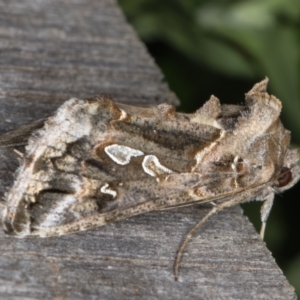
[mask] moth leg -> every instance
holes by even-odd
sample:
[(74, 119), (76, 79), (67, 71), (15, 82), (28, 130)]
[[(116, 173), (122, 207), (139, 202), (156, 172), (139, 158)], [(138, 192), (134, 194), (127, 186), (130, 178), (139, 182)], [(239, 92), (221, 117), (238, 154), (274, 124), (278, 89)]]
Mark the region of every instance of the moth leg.
[(174, 273), (175, 277), (175, 281), (177, 281), (179, 276), (179, 268), (181, 260), (182, 255), (189, 241), (196, 231), (213, 215), (226, 208), (228, 208), (237, 204), (238, 204), (236, 200), (237, 199), (233, 199), (220, 204), (216, 204), (196, 225), (189, 231), (180, 247), (176, 257), (175, 264)]
[(261, 220), (262, 224), (261, 226), (260, 235), (263, 240), (264, 237), (265, 230), (266, 226), (266, 223), (272, 207), (274, 200), (274, 194), (272, 193), (268, 195), (261, 208)]

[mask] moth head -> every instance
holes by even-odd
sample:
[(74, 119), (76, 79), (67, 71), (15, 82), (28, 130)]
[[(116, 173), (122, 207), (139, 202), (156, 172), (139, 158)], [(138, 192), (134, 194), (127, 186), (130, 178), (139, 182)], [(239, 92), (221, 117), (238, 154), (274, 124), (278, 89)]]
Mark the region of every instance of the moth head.
[(298, 182), (300, 179), (300, 167), (298, 163), (297, 165), (297, 162), (299, 158), (298, 152), (296, 149), (290, 150), (292, 149), (287, 149), (287, 150), (283, 163), (282, 167), (279, 169), (275, 179), (275, 187), (276, 191), (281, 192), (288, 189)]

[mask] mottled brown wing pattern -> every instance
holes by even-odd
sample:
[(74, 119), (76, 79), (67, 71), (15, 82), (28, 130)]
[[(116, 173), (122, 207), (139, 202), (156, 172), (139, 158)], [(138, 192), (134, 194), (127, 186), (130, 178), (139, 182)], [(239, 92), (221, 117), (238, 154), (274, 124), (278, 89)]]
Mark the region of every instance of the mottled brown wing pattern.
[(247, 95), (245, 104), (239, 106), (221, 105), (218, 99), (213, 96), (198, 110), (193, 114), (176, 113), (174, 107), (164, 104), (151, 108), (139, 108), (113, 102), (109, 97), (97, 97), (86, 100), (71, 99), (63, 104), (54, 115), (47, 120), (43, 128), (36, 131), (30, 137), (22, 165), (19, 169), (14, 185), (6, 197), (6, 207), (3, 213), (3, 227), (7, 233), (22, 237), (27, 236), (48, 236), (65, 234), (88, 229), (148, 211), (206, 202), (227, 203), (231, 205), (254, 199), (266, 201), (261, 215), (264, 224), (271, 208), (274, 193), (294, 184), (299, 178), (300, 171), (296, 163), (298, 158), (296, 152), (288, 149), (290, 134), (283, 126), (279, 119), (281, 104), (279, 100), (265, 92), (267, 80), (255, 85)]

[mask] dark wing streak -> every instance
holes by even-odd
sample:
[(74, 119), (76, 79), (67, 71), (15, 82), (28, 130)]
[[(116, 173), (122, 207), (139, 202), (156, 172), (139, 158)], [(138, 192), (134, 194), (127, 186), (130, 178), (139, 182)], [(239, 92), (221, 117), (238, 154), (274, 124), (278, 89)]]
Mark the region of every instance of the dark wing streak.
[[(38, 226), (31, 227), (31, 232), (28, 238), (35, 236), (45, 237), (62, 235), (74, 233), (79, 231), (86, 230), (105, 225), (106, 224), (111, 223), (148, 212), (153, 211), (164, 210), (181, 207), (207, 203), (215, 201), (222, 200), (222, 203), (231, 199), (231, 197), (238, 198), (236, 203), (242, 203), (241, 199), (245, 198), (243, 192), (249, 195), (249, 190), (252, 190), (251, 195), (255, 194), (255, 190), (260, 191), (258, 190), (264, 189), (269, 182), (254, 186), (247, 190), (234, 191), (225, 195), (224, 194), (214, 197), (196, 200), (190, 199), (190, 203), (184, 203), (176, 205), (171, 205), (165, 204), (159, 208), (157, 206), (162, 197), (154, 197), (150, 200), (133, 206), (129, 206), (120, 211), (119, 209), (114, 209), (111, 211), (98, 214), (81, 219), (71, 224), (67, 224), (55, 227), (45, 228)], [(174, 198), (176, 194), (180, 197), (179, 193), (174, 193)], [(246, 198), (245, 201), (251, 200), (250, 198)]]
[(34, 131), (43, 127), (45, 123), (48, 118), (43, 118), (45, 119), (40, 119), (31, 123), (29, 123), (18, 128), (8, 132), (0, 136), (0, 148), (2, 148), (18, 146), (26, 145), (28, 142), (29, 137), (31, 136)]

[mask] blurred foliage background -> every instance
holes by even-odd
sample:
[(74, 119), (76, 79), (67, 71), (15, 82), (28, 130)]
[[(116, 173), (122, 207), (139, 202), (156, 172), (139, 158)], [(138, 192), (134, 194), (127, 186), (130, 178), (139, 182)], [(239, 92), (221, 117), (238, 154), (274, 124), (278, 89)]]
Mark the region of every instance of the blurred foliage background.
[[(292, 133), (293, 146), (300, 148), (300, 66), (299, 62), (300, 50), (300, 0), (149, 0), (118, 0), (128, 19), (162, 70), (171, 89), (176, 93), (182, 104), (178, 110), (190, 112), (198, 108), (213, 94), (221, 99), (221, 103), (241, 103), (244, 98), (244, 93), (250, 90), (254, 84), (266, 76), (270, 78), (269, 91), (283, 101), (282, 121)], [(292, 189), (277, 197), (267, 224), (265, 240), (276, 261), (300, 296), (300, 237), (298, 233), (300, 225), (300, 183)], [(244, 211), (259, 231), (261, 202), (253, 202), (243, 205)]]

